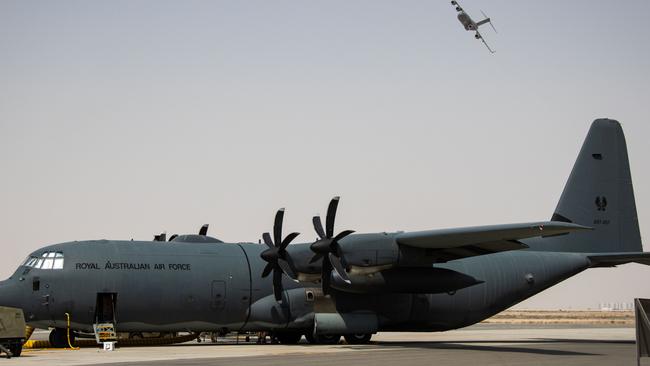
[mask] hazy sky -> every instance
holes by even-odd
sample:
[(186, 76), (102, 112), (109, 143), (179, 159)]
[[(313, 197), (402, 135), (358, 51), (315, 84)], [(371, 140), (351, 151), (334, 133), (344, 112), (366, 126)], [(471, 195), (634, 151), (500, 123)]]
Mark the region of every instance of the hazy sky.
[[(603, 116), (620, 120), (627, 136), (642, 236), (650, 238), (650, 125), (650, 46), (647, 27), (650, 5), (648, 0), (610, 1), (462, 1), (463, 8), (479, 19), (481, 9), (491, 16), (499, 34), (486, 27), (482, 32), (497, 53), (492, 55), (461, 26), (449, 1), (328, 0), (190, 1), (1, 1), (0, 17), (0, 277), (7, 278), (27, 254), (43, 245), (66, 241), (101, 238), (150, 240), (156, 232), (186, 233), (210, 222), (210, 233), (226, 241), (257, 241), (262, 232), (270, 230), (276, 208), (287, 207), (286, 230), (303, 232), (297, 241), (311, 241), (315, 236), (310, 222), (312, 214), (323, 213), (331, 196), (342, 195), (337, 227), (363, 232), (428, 229), (549, 219), (592, 120)], [(590, 270), (522, 304), (527, 307), (594, 307), (601, 302), (631, 302), (633, 297), (650, 297), (649, 267), (629, 265), (615, 269)]]

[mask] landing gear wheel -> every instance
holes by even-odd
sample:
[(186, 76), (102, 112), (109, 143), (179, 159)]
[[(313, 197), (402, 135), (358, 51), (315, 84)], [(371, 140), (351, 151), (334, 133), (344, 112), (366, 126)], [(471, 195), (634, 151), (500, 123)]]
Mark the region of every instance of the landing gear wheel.
[[(67, 329), (61, 328), (56, 328), (51, 331), (49, 337), (49, 341), (50, 345), (54, 348), (67, 348), (68, 346)], [(74, 343), (74, 333), (70, 331), (70, 343)]]
[(317, 344), (317, 342), (313, 334), (313, 333), (308, 331), (308, 332), (305, 333), (305, 338), (309, 344)]
[(9, 348), (14, 358), (15, 357), (20, 357), (22, 350), (22, 344), (15, 344)]
[(275, 334), (275, 336), (281, 345), (282, 344), (295, 344), (299, 343), (300, 339), (302, 338), (302, 334), (298, 332), (280, 332)]
[(317, 335), (309, 334), (305, 336), (307, 340), (310, 344), (316, 344), (331, 345), (338, 344), (340, 340), (341, 336), (339, 335)]
[(142, 340), (144, 338), (142, 333), (140, 332), (130, 332), (128, 338), (134, 340)]
[(372, 334), (349, 334), (344, 336), (345, 339), (348, 344), (365, 344), (369, 343), (372, 336)]

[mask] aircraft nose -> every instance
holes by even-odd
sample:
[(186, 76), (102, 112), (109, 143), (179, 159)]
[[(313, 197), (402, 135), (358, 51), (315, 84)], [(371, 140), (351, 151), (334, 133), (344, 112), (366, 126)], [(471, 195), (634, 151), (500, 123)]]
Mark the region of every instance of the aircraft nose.
[(8, 281), (0, 281), (0, 306), (5, 306), (5, 301), (6, 283)]

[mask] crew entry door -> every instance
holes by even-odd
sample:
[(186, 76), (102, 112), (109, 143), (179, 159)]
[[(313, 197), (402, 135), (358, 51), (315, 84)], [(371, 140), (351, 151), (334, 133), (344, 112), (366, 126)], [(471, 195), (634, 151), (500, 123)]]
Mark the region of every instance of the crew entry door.
[(97, 293), (97, 297), (95, 309), (95, 317), (93, 326), (97, 343), (116, 341), (117, 339), (117, 333), (115, 328), (116, 318), (115, 308), (116, 308), (117, 293)]

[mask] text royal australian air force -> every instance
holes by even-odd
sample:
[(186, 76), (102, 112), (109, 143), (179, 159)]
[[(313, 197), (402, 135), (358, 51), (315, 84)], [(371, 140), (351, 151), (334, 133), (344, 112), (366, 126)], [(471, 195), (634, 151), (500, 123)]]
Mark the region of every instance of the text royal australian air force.
[(191, 264), (187, 263), (163, 263), (117, 262), (107, 261), (104, 265), (96, 262), (81, 262), (75, 263), (74, 268), (76, 270), (114, 270), (137, 271), (146, 271), (150, 270), (161, 271), (191, 271)]

